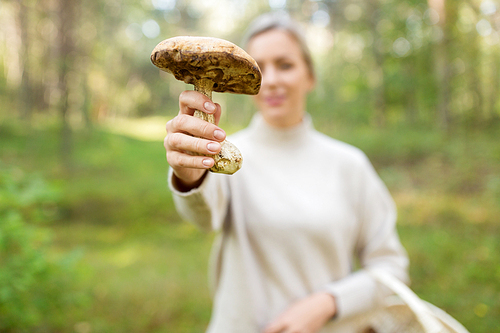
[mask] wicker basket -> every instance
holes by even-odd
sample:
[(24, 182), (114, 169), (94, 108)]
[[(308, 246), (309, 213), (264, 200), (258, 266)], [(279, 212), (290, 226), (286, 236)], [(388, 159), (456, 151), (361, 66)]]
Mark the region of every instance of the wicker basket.
[(441, 309), (421, 299), (406, 285), (391, 275), (383, 271), (373, 270), (369, 272), (378, 282), (384, 285), (393, 291), (395, 295), (387, 298), (385, 306), (380, 310), (375, 311), (369, 315), (366, 319), (368, 323), (368, 329), (364, 332), (390, 333), (469, 333), (467, 329), (451, 316)]

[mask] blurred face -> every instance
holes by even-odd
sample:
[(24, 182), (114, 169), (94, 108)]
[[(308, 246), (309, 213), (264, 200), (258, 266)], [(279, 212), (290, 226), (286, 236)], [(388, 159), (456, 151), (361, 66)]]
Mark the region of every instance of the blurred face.
[(262, 82), (260, 92), (254, 99), (265, 121), (275, 127), (288, 127), (296, 125), (302, 121), (304, 114), (307, 94), (314, 87), (314, 79), (309, 70), (298, 42), (285, 30), (273, 29), (257, 35), (249, 41), (247, 51), (257, 62), (262, 72)]

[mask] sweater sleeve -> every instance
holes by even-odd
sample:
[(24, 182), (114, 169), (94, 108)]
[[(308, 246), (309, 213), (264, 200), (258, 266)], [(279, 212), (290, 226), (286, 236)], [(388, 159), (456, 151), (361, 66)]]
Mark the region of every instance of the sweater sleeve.
[(389, 294), (388, 289), (376, 283), (366, 269), (383, 269), (404, 282), (409, 283), (407, 271), (409, 262), (406, 251), (401, 244), (396, 229), (396, 221), (397, 217), (395, 205), (386, 187), (381, 180), (366, 157), (363, 157), (363, 167), (357, 180), (356, 207), (360, 227), (358, 232), (355, 253), (360, 265), (360, 269), (340, 280), (330, 283), (326, 289), (335, 297), (337, 305), (337, 318), (346, 318), (369, 310), (376, 306)]
[(223, 175), (217, 175), (209, 172), (199, 187), (186, 192), (179, 192), (173, 185), (173, 172), (170, 168), (168, 178), (168, 184), (173, 196), (174, 203), (178, 212), (182, 218), (195, 225), (203, 231), (212, 231), (221, 229), (224, 220), (227, 212), (227, 208), (229, 201), (229, 187), (227, 183), (223, 178)]

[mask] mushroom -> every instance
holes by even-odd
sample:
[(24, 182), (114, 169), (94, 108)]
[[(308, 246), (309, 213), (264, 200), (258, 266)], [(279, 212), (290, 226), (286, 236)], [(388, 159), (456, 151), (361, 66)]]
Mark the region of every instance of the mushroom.
[[(194, 90), (200, 92), (212, 100), (212, 91), (254, 95), (259, 92), (261, 81), (261, 73), (256, 61), (243, 50), (234, 44), (222, 39), (205, 37), (180, 36), (164, 40), (157, 45), (151, 53), (151, 62), (162, 70), (172, 74), (177, 79), (186, 83), (194, 85)], [(209, 170), (217, 173), (232, 174), (241, 168), (242, 157), (238, 148), (225, 139), (221, 144), (221, 151), (215, 155), (208, 155), (214, 158), (216, 164)], [(194, 116), (214, 124), (214, 115), (195, 110)]]

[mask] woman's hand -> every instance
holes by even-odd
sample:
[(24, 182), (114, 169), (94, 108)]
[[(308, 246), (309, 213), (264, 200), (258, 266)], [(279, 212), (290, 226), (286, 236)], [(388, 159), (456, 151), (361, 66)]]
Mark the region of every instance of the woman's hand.
[(220, 105), (214, 103), (207, 97), (200, 93), (193, 91), (184, 91), (179, 98), (179, 111), (178, 115), (166, 123), (167, 135), (164, 140), (164, 146), (166, 150), (167, 161), (172, 168), (175, 175), (174, 184), (180, 191), (187, 191), (198, 186), (201, 182), (207, 170), (215, 164), (213, 158), (199, 155), (213, 155), (218, 153), (221, 148), (220, 142), (224, 140), (226, 136), (225, 132), (217, 126), (193, 116), (195, 110), (199, 110), (210, 114), (214, 114), (216, 125), (219, 122), (221, 111)]
[(285, 312), (280, 315), (267, 326), (263, 332), (264, 333), (312, 333), (317, 332), (336, 314), (336, 309), (335, 300), (333, 296), (325, 292), (326, 293), (316, 293), (298, 301), (291, 305)]

